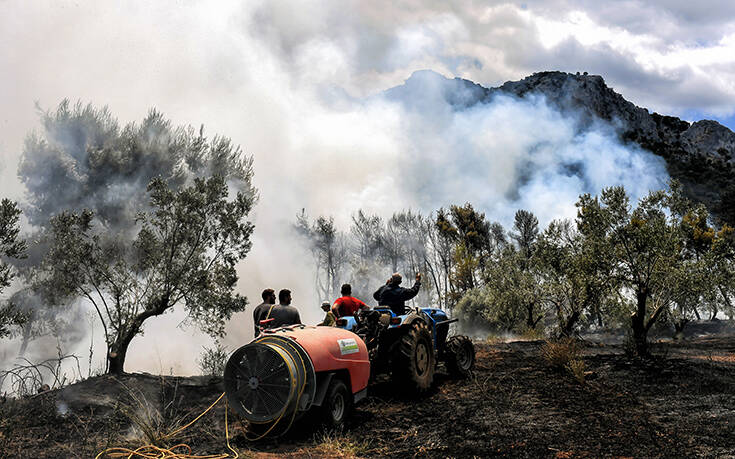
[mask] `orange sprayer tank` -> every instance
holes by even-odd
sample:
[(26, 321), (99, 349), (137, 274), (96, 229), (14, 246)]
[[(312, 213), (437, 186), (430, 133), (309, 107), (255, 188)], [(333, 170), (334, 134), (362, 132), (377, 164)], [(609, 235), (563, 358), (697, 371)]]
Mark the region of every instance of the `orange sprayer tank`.
[(252, 423), (276, 423), (282, 419), (315, 406), (320, 406), (326, 395), (327, 386), (333, 378), (341, 379), (351, 393), (353, 403), (365, 396), (370, 373), (370, 363), (365, 343), (354, 333), (340, 328), (297, 325), (273, 330), (267, 330), (252, 342), (236, 350), (227, 362), (224, 377), (225, 388), (230, 405), (242, 416)]

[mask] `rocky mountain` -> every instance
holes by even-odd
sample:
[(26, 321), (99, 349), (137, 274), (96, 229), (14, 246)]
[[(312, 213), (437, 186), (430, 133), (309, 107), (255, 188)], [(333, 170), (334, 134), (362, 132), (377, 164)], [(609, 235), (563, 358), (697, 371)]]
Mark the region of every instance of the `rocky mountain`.
[(432, 103), (425, 97), (442, 97), (453, 109), (460, 110), (481, 103), (488, 103), (501, 94), (522, 98), (532, 95), (543, 95), (549, 104), (565, 114), (575, 117), (580, 131), (600, 119), (614, 126), (622, 142), (633, 143), (665, 159), (670, 176), (682, 182), (689, 197), (704, 204), (722, 221), (735, 225), (735, 133), (716, 121), (704, 120), (691, 123), (675, 117), (653, 113), (630, 102), (607, 85), (602, 77), (597, 75), (573, 74), (555, 71), (536, 73), (519, 81), (507, 82), (497, 88), (486, 88), (471, 81), (458, 78), (448, 79), (433, 71), (417, 71), (402, 85), (386, 91), (386, 97), (398, 99), (420, 110), (422, 105)]

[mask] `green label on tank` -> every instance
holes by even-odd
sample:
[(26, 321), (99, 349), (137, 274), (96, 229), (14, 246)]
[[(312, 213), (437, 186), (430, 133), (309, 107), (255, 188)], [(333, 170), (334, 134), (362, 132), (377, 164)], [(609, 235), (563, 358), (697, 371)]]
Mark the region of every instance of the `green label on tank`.
[(355, 339), (339, 339), (338, 342), (340, 349), (341, 354), (344, 355), (355, 353), (359, 352), (359, 348)]

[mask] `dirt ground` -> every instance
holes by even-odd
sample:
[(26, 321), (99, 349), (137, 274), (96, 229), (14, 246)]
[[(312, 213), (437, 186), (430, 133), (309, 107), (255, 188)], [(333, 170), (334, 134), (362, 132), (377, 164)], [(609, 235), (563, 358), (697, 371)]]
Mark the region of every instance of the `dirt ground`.
[[(708, 336), (653, 345), (656, 358), (650, 361), (629, 360), (620, 346), (586, 342), (583, 353), (587, 379), (581, 384), (570, 373), (552, 369), (541, 356), (542, 342), (477, 343), (477, 365), (472, 380), (452, 380), (440, 365), (432, 394), (415, 400), (396, 396), (389, 379), (378, 380), (369, 389), (370, 397), (355, 408), (344, 433), (326, 432), (314, 426), (314, 418), (299, 420), (285, 439), (248, 442), (239, 423), (230, 417), (230, 443), (242, 457), (489, 457), (493, 456), (570, 458), (583, 457), (704, 457), (735, 458), (735, 337)], [(145, 375), (127, 375), (117, 379), (107, 376), (90, 379), (69, 387), (23, 400), (8, 400), (0, 404), (0, 458), (52, 458), (91, 457), (111, 446), (139, 447), (152, 438), (168, 444), (187, 443), (196, 455), (226, 453), (223, 401), (192, 426), (170, 440), (160, 440), (163, 434), (185, 424), (207, 408), (223, 392), (221, 380), (206, 378), (180, 378)]]

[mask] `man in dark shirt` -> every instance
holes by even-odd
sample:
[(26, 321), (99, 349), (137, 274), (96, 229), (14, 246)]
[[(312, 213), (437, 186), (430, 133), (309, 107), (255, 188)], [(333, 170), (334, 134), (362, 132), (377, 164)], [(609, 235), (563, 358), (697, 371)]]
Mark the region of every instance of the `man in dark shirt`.
[(274, 290), (269, 288), (264, 290), (262, 294), (263, 303), (257, 306), (253, 311), (254, 328), (255, 330), (254, 336), (257, 337), (260, 333), (259, 326), (259, 322), (266, 318), (271, 309), (274, 305), (276, 300), (276, 296)]
[(268, 328), (274, 328), (296, 324), (301, 324), (300, 316), (298, 310), (294, 307), (290, 305), (292, 300), (291, 291), (287, 289), (279, 290), (279, 304), (273, 307), (268, 318), (274, 319), (272, 322), (268, 323)]
[(393, 312), (397, 315), (405, 314), (405, 301), (409, 300), (417, 295), (421, 284), (421, 274), (417, 273), (415, 279), (415, 284), (410, 288), (404, 288), (399, 286), (402, 281), (402, 276), (398, 273), (394, 273), (384, 286), (380, 287), (373, 295), (374, 299), (377, 300), (379, 305), (390, 307)]
[(350, 295), (352, 291), (350, 284), (342, 284), (341, 291), (342, 297), (337, 299), (332, 307), (332, 311), (337, 318), (347, 316), (354, 316), (357, 311), (364, 308), (368, 308), (368, 306), (362, 301)]

